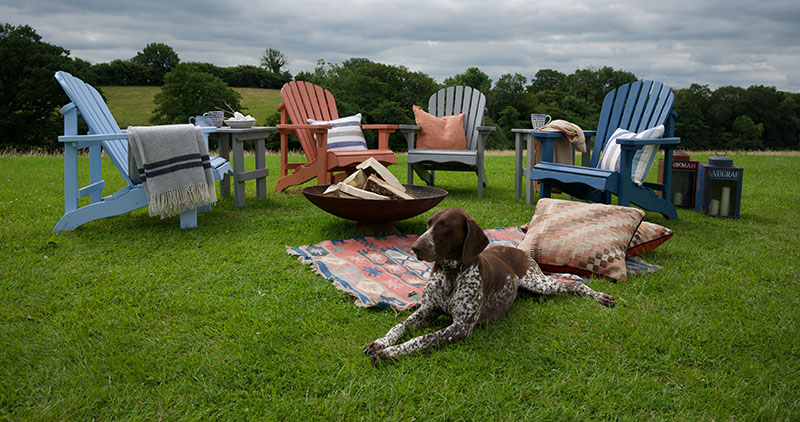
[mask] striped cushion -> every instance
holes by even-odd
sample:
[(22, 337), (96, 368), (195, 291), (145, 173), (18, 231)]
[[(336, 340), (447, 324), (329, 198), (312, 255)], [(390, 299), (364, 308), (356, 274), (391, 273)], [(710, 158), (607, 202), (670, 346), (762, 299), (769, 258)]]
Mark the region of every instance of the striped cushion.
[[(641, 185), (652, 166), (658, 151), (658, 145), (648, 145), (643, 148), (638, 150), (634, 155), (632, 167), (632, 178), (635, 184)], [(652, 139), (661, 138), (665, 131), (664, 125), (660, 125), (654, 128), (651, 128), (637, 134), (635, 138), (642, 139)]]
[[(662, 137), (665, 130), (663, 124), (636, 134), (630, 131), (620, 128), (615, 131), (606, 143), (597, 168), (614, 171), (620, 171), (620, 166), (621, 146), (615, 141), (619, 138), (653, 139)], [(658, 150), (658, 145), (648, 145), (636, 151), (632, 164), (632, 179), (636, 184), (641, 185), (653, 164)]]
[(308, 119), (308, 124), (323, 125), (331, 125), (333, 128), (328, 130), (327, 145), (328, 150), (342, 151), (353, 150), (367, 150), (367, 144), (361, 128), (361, 113), (355, 115), (341, 118), (329, 121), (323, 121)]
[(635, 208), (601, 204), (570, 201), (548, 198), (542, 198), (537, 202), (534, 215), (530, 222), (524, 226), (527, 230), (523, 240), (518, 247), (535, 260), (544, 271), (573, 273), (583, 275), (598, 275), (621, 281), (627, 278), (626, 259), (626, 251), (644, 215), (643, 211)]

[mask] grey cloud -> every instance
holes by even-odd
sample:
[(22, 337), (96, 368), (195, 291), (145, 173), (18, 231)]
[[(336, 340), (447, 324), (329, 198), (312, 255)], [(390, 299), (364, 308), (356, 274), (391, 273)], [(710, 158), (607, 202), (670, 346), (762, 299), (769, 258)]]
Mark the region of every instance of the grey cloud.
[(150, 42), (165, 42), (174, 48), (183, 61), (205, 61), (224, 66), (258, 63), (266, 48), (278, 48), (289, 58), (291, 72), (311, 71), (319, 58), (333, 63), (359, 56), (424, 72), (440, 81), (475, 65), (496, 81), (503, 73), (520, 73), (529, 78), (542, 68), (552, 68), (567, 73), (589, 66), (610, 66), (635, 73), (638, 77), (659, 79), (679, 89), (695, 82), (712, 86), (766, 84), (791, 92), (800, 92), (800, 45), (800, 5), (796, 1), (686, 0), (647, 4), (632, 0), (528, 1), (353, 2), (262, 0), (241, 1), (195, 0), (121, 2), (104, 0), (46, 0), (14, 3), (0, 0), (0, 13), (11, 25), (30, 24), (45, 40), (72, 50), (72, 55), (95, 63), (130, 58)]

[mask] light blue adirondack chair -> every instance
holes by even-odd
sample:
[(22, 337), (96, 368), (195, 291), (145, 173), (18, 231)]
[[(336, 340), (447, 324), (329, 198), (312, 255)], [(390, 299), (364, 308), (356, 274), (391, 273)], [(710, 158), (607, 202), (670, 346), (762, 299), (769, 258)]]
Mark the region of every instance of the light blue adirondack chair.
[[(540, 198), (549, 198), (551, 188), (556, 188), (577, 198), (609, 204), (614, 194), (618, 197), (618, 205), (627, 206), (633, 203), (646, 210), (655, 211), (671, 219), (677, 218), (676, 209), (669, 199), (662, 198), (656, 191), (671, 193), (673, 150), (681, 140), (674, 137), (674, 128), (677, 114), (672, 108), (675, 96), (670, 87), (654, 81), (639, 81), (623, 85), (607, 94), (603, 103), (597, 131), (584, 131), (585, 137), (596, 136), (589, 167), (553, 163), (554, 140), (564, 135), (556, 132), (532, 131), (532, 137), (541, 142), (543, 153), (542, 162), (535, 165), (530, 173), (530, 179), (541, 182)], [(640, 186), (632, 181), (632, 162), (637, 151), (647, 145), (657, 145), (664, 150), (664, 170), (663, 184), (645, 182)], [(663, 124), (665, 128), (664, 137), (656, 139), (615, 139), (621, 148), (619, 172), (597, 168), (606, 142), (618, 127), (637, 133)]]
[(478, 180), (478, 197), (482, 196), (483, 189), (488, 183), (484, 167), (484, 146), (486, 138), (496, 128), (489, 126), (483, 126), (486, 100), (485, 96), (477, 90), (467, 86), (455, 86), (441, 89), (430, 97), (428, 105), (428, 113), (440, 117), (465, 113), (464, 126), (467, 150), (415, 149), (415, 136), (421, 127), (414, 125), (399, 125), (399, 130), (405, 134), (408, 144), (407, 184), (413, 184), (413, 175), (415, 171), (427, 185), (433, 186), (435, 182), (435, 171), (439, 170), (476, 172)]
[[(126, 131), (121, 130), (98, 91), (81, 80), (64, 71), (57, 71), (55, 77), (72, 102), (62, 108), (61, 112), (64, 116), (64, 136), (59, 136), (59, 140), (64, 146), (64, 169), (65, 211), (63, 216), (54, 227), (54, 231), (72, 230), (88, 222), (107, 217), (119, 215), (146, 206), (148, 202), (143, 186), (132, 182), (128, 174), (128, 144)], [(101, 154), (103, 149), (115, 165), (127, 186), (111, 195), (103, 197), (102, 190), (105, 186), (101, 171)], [(83, 187), (78, 186), (78, 153), (80, 149), (89, 149), (89, 184)], [(210, 157), (211, 164), (215, 180), (220, 180), (227, 173), (232, 173), (232, 169), (227, 160), (219, 157)], [(180, 224), (182, 228), (197, 227), (197, 208), (180, 214)], [(88, 135), (78, 135), (78, 115), (81, 115), (89, 128)], [(78, 199), (88, 195), (91, 203), (78, 207)], [(201, 207), (200, 211), (209, 211), (210, 206)]]

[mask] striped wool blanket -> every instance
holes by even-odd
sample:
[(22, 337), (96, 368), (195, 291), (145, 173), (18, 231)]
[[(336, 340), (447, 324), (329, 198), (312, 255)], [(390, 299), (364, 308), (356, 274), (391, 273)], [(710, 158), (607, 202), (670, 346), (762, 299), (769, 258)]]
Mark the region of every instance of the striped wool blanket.
[(142, 183), (149, 201), (149, 215), (164, 218), (205, 205), (216, 203), (215, 184), (202, 128), (187, 124), (142, 127), (134, 126), (128, 127), (127, 132), (130, 151), (129, 158), (129, 175), (134, 183)]

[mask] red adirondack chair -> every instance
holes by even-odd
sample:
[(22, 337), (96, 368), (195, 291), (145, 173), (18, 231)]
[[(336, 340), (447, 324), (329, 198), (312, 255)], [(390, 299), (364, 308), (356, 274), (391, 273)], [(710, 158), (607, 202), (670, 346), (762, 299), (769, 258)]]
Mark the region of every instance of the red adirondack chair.
[[(339, 118), (334, 97), (329, 91), (305, 81), (292, 81), (284, 85), (281, 90), (282, 102), (279, 106), (282, 121), (277, 127), (280, 134), (281, 144), (281, 159), (280, 176), (275, 188), (279, 192), (289, 187), (304, 183), (316, 177), (318, 186), (340, 181), (355, 170), (355, 166), (372, 156), (385, 166), (397, 163), (397, 158), (389, 147), (389, 135), (397, 129), (398, 125), (379, 124), (361, 125), (362, 129), (374, 129), (379, 131), (379, 149), (347, 151), (333, 150), (329, 151), (327, 147), (327, 130), (333, 126), (308, 124), (308, 119), (329, 121)], [(291, 163), (288, 160), (288, 135), (297, 135), (299, 139), (307, 161)]]

